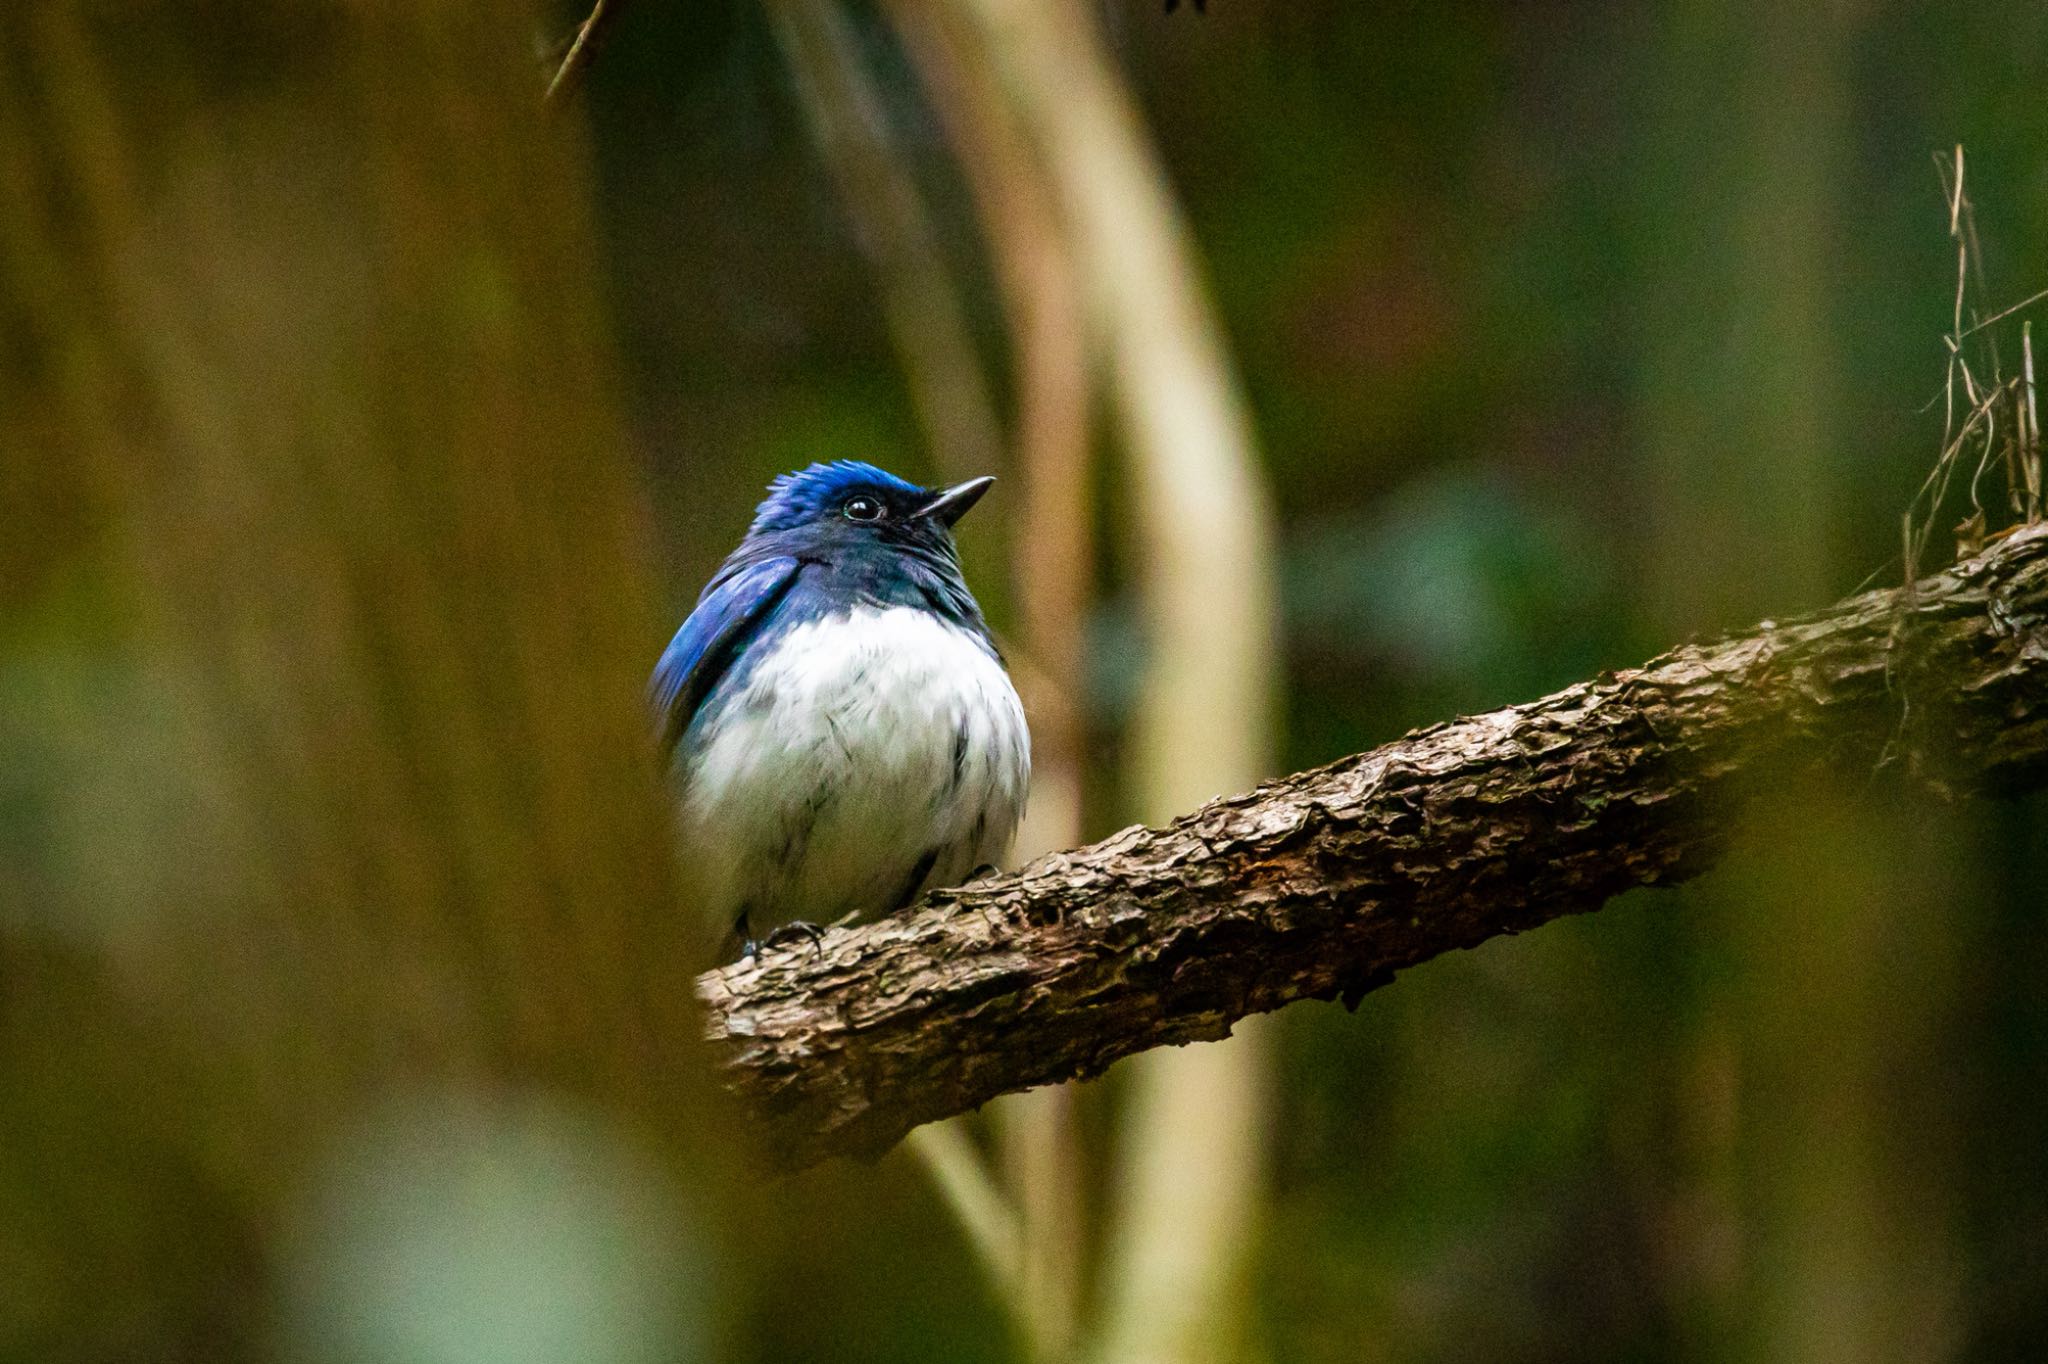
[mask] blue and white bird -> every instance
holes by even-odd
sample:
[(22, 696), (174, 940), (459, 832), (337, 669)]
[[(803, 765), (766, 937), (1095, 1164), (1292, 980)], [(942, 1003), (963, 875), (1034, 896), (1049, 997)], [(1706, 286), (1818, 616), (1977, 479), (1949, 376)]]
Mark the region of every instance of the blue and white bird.
[(843, 461), (812, 466), (774, 480), (741, 544), (725, 561), (656, 666), (649, 688), (678, 801), (680, 830), (712, 934), (734, 934), (743, 958), (792, 930), (815, 933), (815, 924), (892, 912), (929, 886), (952, 885), (1005, 855), (1020, 817), (1029, 776), (1029, 738), (1022, 707), (959, 564), (951, 527), (994, 483), (984, 476), (943, 490), (918, 487), (869, 464)]

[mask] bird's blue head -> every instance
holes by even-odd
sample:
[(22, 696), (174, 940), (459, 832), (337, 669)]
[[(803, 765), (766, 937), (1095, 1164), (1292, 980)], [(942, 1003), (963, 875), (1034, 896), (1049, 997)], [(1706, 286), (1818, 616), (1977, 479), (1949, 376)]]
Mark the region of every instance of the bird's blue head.
[(828, 575), (812, 577), (809, 591), (824, 600), (862, 600), (926, 608), (978, 632), (986, 629), (962, 575), (952, 532), (953, 525), (993, 484), (994, 478), (980, 477), (943, 489), (919, 487), (867, 463), (840, 461), (814, 465), (774, 480), (730, 566), (783, 557), (830, 568)]
[(908, 482), (873, 465), (855, 461), (816, 464), (774, 480), (750, 527), (748, 540), (771, 538), (787, 543), (792, 540), (843, 551), (900, 550), (921, 557), (955, 558), (951, 527), (993, 485), (993, 478), (981, 477), (944, 489), (925, 488)]

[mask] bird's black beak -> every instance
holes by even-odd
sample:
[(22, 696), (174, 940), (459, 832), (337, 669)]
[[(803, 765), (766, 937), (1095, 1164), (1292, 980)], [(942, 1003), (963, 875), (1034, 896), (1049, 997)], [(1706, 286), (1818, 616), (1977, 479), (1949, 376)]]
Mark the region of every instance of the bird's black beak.
[(993, 476), (983, 476), (960, 483), (944, 490), (935, 498), (916, 512), (918, 518), (934, 518), (949, 528), (976, 503), (996, 481)]

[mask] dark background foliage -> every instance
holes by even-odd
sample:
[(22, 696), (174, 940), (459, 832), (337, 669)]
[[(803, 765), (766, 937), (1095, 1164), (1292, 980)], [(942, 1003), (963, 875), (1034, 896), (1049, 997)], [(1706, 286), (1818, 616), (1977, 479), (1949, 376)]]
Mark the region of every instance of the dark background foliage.
[[(1991, 309), (2048, 284), (2048, 108), (2037, 97), (2048, 19), (2015, 6), (1626, 4), (1216, 4), (1204, 16), (1116, 2), (1097, 7), (1184, 202), (1249, 393), (1284, 528), (1286, 765), (1323, 762), (1433, 719), (1525, 698), (1681, 639), (1800, 609), (1898, 574), (1899, 519), (1941, 446), (1944, 351), (1956, 266), (1936, 160), (1964, 144)], [(1275, 1359), (2016, 1358), (2042, 1346), (2048, 1109), (2040, 1105), (2044, 881), (2040, 803), (1952, 812), (1834, 792), (1801, 795), (1727, 874), (1417, 971), (1357, 1013), (1310, 1005), (1287, 1017), (1273, 1193), (1255, 1308)], [(680, 611), (772, 472), (832, 454), (928, 470), (867, 271), (804, 130), (764, 18), (745, 3), (636, 15), (592, 85), (613, 293)], [(812, 1176), (786, 1258), (760, 1285), (761, 1357), (925, 1358), (999, 1348), (938, 1213), (900, 1162), (882, 1183)], [(1091, 655), (1095, 829), (1120, 823), (1113, 760), (1133, 640), (1113, 478), (1104, 476), (1108, 559)], [(863, 25), (902, 141), (946, 223), (946, 249), (974, 270), (976, 241), (939, 132), (879, 21)], [(795, 1280), (829, 1296), (815, 1314), (776, 1310)], [(986, 293), (975, 298), (981, 341), (998, 356), (1002, 335)], [(979, 577), (999, 623), (1007, 600), (993, 554)]]
[[(520, 6), (368, 0), (9, 0), (0, 19), (0, 1359), (977, 1361), (1026, 1354), (974, 1251), (912, 1153), (762, 1180), (698, 1082), (659, 796), (645, 764), (641, 679), (774, 473), (850, 456), (939, 479), (874, 270), (808, 123), (772, 16), (793, 0), (626, 4), (578, 100), (543, 117), (530, 47), (580, 18), (566, 2), (531, 36)], [(2048, 288), (2048, 8), (2025, 4), (1239, 0), (1088, 0), (1174, 190), (1246, 396), (1278, 525), (1280, 771), (1356, 752), (1420, 724), (1523, 699), (1669, 646), (1901, 578), (1901, 518), (1942, 451), (1958, 258), (1941, 168), (1966, 148), (1974, 265), (1964, 323)], [(1768, 789), (1714, 875), (1416, 969), (1357, 1008), (1302, 1004), (1276, 1018), (1245, 1290), (1217, 1308), (1244, 1329), (1180, 1361), (2006, 1361), (2048, 1355), (2048, 804), (1946, 806), (1855, 776)], [(1094, 577), (1080, 685), (1088, 837), (1137, 818), (1146, 568), (1127, 437), (1099, 393), (1092, 413)], [(967, 179), (886, 9), (848, 0), (853, 49), (960, 288), (971, 360), (1011, 421), (1010, 323)], [(1088, 1211), (1073, 1256), (1112, 1262), (1116, 1145), (1139, 1106), (1130, 1062), (1079, 1097)], [(1000, 487), (964, 526), (968, 572), (1000, 632), (1029, 634), (1013, 567), (1026, 481), (999, 456)], [(1974, 374), (2015, 373), (2027, 311), (1969, 338)], [(1970, 507), (1966, 476), (1923, 522), (1938, 562)], [(2010, 517), (1996, 467), (1981, 487), (1993, 524)]]

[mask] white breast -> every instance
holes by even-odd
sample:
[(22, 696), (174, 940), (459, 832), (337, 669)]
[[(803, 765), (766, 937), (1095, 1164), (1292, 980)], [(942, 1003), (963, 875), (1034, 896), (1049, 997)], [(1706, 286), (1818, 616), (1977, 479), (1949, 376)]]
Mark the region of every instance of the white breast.
[(826, 923), (850, 913), (873, 916), (896, 908), (924, 859), (932, 858), (924, 886), (950, 885), (1006, 852), (1022, 809), (1029, 769), (1028, 733), (1017, 695), (1001, 665), (969, 633), (929, 613), (905, 608), (855, 608), (851, 613), (801, 625), (778, 640), (737, 687), (719, 695), (690, 738), (683, 796), (683, 832), (715, 932), (724, 932), (743, 909), (757, 934), (795, 918)]

